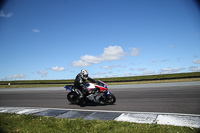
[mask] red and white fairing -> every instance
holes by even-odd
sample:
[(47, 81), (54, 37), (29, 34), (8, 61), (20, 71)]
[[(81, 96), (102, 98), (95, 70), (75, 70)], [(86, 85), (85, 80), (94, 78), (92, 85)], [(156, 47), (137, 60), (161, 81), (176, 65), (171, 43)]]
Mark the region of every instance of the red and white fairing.
[[(86, 86), (88, 90), (92, 90), (96, 88), (99, 88), (100, 92), (103, 93), (103, 92), (107, 92), (108, 91), (107, 85), (103, 82), (101, 80), (100, 84), (97, 85), (97, 84), (93, 84), (93, 83), (87, 83), (87, 85)], [(101, 85), (100, 85), (101, 84)]]

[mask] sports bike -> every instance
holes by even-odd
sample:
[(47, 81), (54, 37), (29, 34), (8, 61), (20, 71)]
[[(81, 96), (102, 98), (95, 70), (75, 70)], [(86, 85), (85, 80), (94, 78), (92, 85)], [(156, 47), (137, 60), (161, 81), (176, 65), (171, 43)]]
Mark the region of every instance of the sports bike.
[[(98, 80), (96, 84), (86, 82), (85, 85), (85, 86), (88, 90), (88, 94), (85, 96), (84, 97), (84, 101), (85, 99), (86, 103), (88, 102), (101, 103), (105, 104), (110, 105), (114, 104), (116, 102), (116, 98), (112, 93), (108, 91), (108, 89), (107, 85), (103, 82), (99, 80)], [(68, 101), (72, 104), (78, 104), (80, 103), (79, 96), (77, 89), (75, 89), (73, 85), (65, 85), (66, 90), (67, 90), (71, 91), (67, 94), (67, 97)]]

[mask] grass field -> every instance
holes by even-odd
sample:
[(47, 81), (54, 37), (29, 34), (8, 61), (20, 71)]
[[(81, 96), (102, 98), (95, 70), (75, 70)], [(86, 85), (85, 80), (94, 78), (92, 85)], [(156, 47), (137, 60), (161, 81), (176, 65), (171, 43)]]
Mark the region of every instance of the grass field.
[[(159, 83), (176, 82), (195, 81), (200, 81), (200, 72), (196, 72), (192, 73), (187, 73), (169, 74), (158, 75), (140, 76), (125, 77), (107, 78), (100, 78), (99, 80), (106, 82), (106, 84), (110, 85), (119, 84), (134, 84), (153, 83)], [(67, 84), (73, 84), (74, 79), (73, 81), (72, 79), (70, 80), (37, 80), (13, 81), (0, 81), (0, 88), (27, 88), (44, 87), (62, 87)], [(8, 85), (9, 82), (12, 85)]]
[(132, 132), (141, 133), (192, 133), (196, 133), (200, 131), (199, 129), (186, 127), (169, 126), (165, 125), (149, 124), (141, 124), (126, 122), (106, 121), (94, 120), (72, 119), (63, 119), (59, 118), (45, 117), (30, 115), (26, 115), (8, 114), (4, 113), (6, 114), (0, 114), (0, 132), (4, 133), (11, 132), (15, 132), (32, 133), (37, 132), (48, 133), (52, 132), (54, 133), (58, 132), (77, 133), (77, 132), (82, 133), (100, 133), (104, 132), (109, 133), (134, 133)]

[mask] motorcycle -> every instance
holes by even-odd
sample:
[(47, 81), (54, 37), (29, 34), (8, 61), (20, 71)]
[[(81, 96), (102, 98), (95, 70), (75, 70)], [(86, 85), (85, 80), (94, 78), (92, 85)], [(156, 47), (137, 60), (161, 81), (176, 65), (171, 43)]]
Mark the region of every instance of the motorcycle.
[[(114, 104), (116, 102), (116, 98), (112, 93), (108, 91), (108, 89), (107, 85), (103, 82), (99, 80), (98, 80), (96, 84), (91, 83), (87, 83), (86, 81), (85, 86), (87, 88), (89, 93), (84, 97), (84, 99), (86, 102), (101, 103), (105, 104), (110, 105)], [(65, 85), (65, 89), (70, 91), (67, 95), (67, 97), (68, 101), (72, 104), (78, 104), (80, 103), (79, 96), (77, 89), (75, 89), (73, 85)]]

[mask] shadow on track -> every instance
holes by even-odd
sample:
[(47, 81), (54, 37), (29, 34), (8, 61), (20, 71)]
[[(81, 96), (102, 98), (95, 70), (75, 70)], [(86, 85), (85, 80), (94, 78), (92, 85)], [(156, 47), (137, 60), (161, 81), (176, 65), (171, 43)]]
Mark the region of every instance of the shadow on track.
[[(83, 107), (92, 106), (90, 107), (94, 106), (92, 107), (97, 106), (109, 106), (107, 104), (97, 103), (87, 102), (84, 104), (73, 104), (69, 103), (69, 105), (74, 106), (72, 105), (77, 106)], [(114, 103), (113, 105), (115, 105)]]

